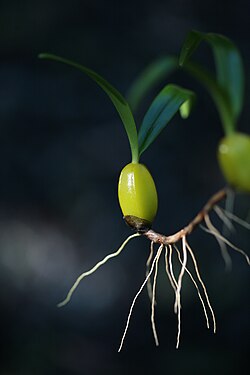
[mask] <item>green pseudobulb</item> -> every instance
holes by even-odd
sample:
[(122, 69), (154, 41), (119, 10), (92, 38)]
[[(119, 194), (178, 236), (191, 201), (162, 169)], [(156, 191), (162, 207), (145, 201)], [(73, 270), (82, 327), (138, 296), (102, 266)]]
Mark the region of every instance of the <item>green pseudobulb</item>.
[(143, 164), (135, 163), (130, 163), (123, 168), (120, 175), (118, 187), (118, 195), (119, 201), (123, 215), (128, 224), (139, 231), (150, 228), (156, 214), (158, 206), (158, 202), (157, 193), (154, 181), (149, 171)]
[(240, 191), (246, 192), (250, 193), (250, 136), (246, 134), (236, 132), (230, 135), (223, 138), (220, 142), (218, 148), (218, 159), (220, 167), (225, 178), (228, 183), (234, 188)]

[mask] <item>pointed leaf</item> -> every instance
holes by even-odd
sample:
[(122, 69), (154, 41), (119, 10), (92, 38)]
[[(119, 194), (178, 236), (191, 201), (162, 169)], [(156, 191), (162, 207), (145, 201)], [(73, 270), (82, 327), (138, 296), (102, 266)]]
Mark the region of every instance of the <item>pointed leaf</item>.
[(227, 95), (230, 102), (231, 110), (231, 115), (235, 124), (241, 112), (243, 104), (244, 86), (244, 73), (242, 59), (238, 50), (231, 40), (219, 34), (211, 33), (201, 33), (197, 31), (191, 31), (187, 36), (180, 54), (179, 64), (182, 66), (187, 63), (191, 56), (197, 48), (201, 41), (206, 41), (212, 48), (214, 56), (216, 68), (216, 79), (217, 83), (224, 92), (224, 95)]
[(166, 85), (156, 97), (149, 108), (144, 118), (138, 134), (139, 144), (139, 154), (141, 155), (157, 137), (172, 118), (180, 109), (180, 108), (185, 102), (189, 101), (189, 107), (188, 112), (186, 111), (186, 115), (190, 113), (190, 109), (193, 105), (195, 100), (195, 96), (193, 92), (172, 84)]
[(66, 64), (71, 66), (83, 72), (93, 80), (104, 90), (111, 100), (115, 107), (121, 119), (126, 130), (130, 145), (131, 148), (132, 158), (133, 162), (138, 162), (138, 140), (137, 131), (133, 115), (130, 108), (128, 103), (124, 97), (109, 83), (102, 77), (98, 74), (92, 70), (86, 67), (67, 59), (51, 54), (45, 53), (39, 54), (39, 58), (44, 59), (52, 60)]
[(189, 60), (198, 47), (200, 43), (203, 39), (205, 35), (205, 34), (192, 30), (187, 34), (180, 53), (179, 61), (179, 65), (182, 66)]
[(130, 88), (126, 97), (131, 107), (134, 111), (138, 108), (140, 104), (149, 91), (158, 83), (164, 79), (176, 69), (178, 68), (178, 59), (173, 56), (166, 56), (156, 60), (143, 70), (138, 77), (132, 84)]
[(228, 97), (223, 89), (218, 84), (214, 76), (199, 64), (193, 62), (189, 62), (184, 65), (184, 69), (199, 81), (207, 90), (213, 99), (218, 111), (221, 121), (224, 126), (226, 132), (232, 130), (235, 126), (233, 118), (232, 109), (231, 104)]
[(242, 109), (243, 104), (244, 88), (244, 72), (242, 59), (240, 54), (238, 50), (234, 44), (228, 39), (221, 35), (209, 33), (206, 38), (209, 43), (212, 46), (216, 65), (217, 77), (218, 82), (224, 89), (227, 92), (231, 102), (232, 110), (236, 120), (240, 114)]

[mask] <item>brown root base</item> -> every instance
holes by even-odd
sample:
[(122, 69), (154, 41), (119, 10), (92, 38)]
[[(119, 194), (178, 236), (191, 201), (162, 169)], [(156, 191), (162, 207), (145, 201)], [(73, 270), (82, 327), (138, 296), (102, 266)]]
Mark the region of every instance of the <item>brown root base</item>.
[(142, 232), (142, 235), (146, 236), (149, 240), (155, 243), (161, 244), (166, 246), (167, 245), (175, 244), (183, 238), (192, 233), (192, 232), (204, 219), (217, 203), (226, 198), (228, 192), (228, 188), (223, 188), (213, 195), (195, 217), (188, 225), (177, 232), (173, 234), (168, 236), (156, 232), (152, 229), (147, 230), (149, 231)]

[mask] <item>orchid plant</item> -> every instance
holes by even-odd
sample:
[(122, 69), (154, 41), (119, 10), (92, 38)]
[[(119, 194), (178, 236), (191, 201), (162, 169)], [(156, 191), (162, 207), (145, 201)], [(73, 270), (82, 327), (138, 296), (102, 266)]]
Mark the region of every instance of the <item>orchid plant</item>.
[[(201, 277), (195, 256), (187, 238), (197, 226), (204, 221), (206, 226), (205, 231), (215, 236), (221, 247), (225, 259), (227, 259), (226, 245), (242, 254), (250, 266), (250, 260), (247, 254), (233, 244), (219, 232), (212, 223), (209, 216), (211, 210), (215, 210), (219, 217), (226, 224), (232, 220), (250, 229), (250, 225), (230, 212), (216, 205), (228, 195), (229, 186), (234, 189), (250, 193), (250, 136), (236, 131), (237, 122), (243, 106), (244, 76), (242, 60), (239, 52), (234, 44), (227, 38), (219, 34), (190, 31), (187, 36), (181, 50), (180, 57), (167, 56), (155, 61), (142, 72), (132, 85), (126, 98), (115, 88), (101, 76), (89, 68), (67, 59), (48, 53), (39, 54), (40, 58), (63, 63), (81, 71), (94, 81), (108, 96), (116, 109), (127, 135), (131, 153), (131, 161), (122, 168), (118, 184), (118, 198), (123, 216), (125, 221), (135, 233), (126, 238), (118, 250), (108, 255), (88, 271), (81, 274), (76, 280), (63, 301), (58, 304), (59, 307), (66, 305), (70, 300), (76, 288), (83, 279), (93, 273), (110, 259), (119, 255), (131, 239), (141, 236), (146, 237), (150, 242), (150, 251), (146, 266), (146, 276), (140, 288), (132, 302), (119, 348), (121, 350), (126, 336), (135, 302), (146, 285), (151, 305), (151, 321), (153, 334), (156, 345), (160, 345), (155, 323), (156, 288), (158, 268), (160, 257), (164, 252), (165, 266), (166, 272), (175, 295), (174, 311), (177, 315), (177, 334), (176, 347), (179, 347), (181, 327), (181, 293), (183, 277), (185, 273), (190, 277), (197, 291), (205, 317), (207, 328), (212, 324), (214, 333), (216, 329), (216, 319), (205, 285)], [(145, 165), (140, 163), (141, 156), (162, 133), (163, 129), (170, 123), (178, 111), (183, 119), (188, 118), (195, 104), (195, 96), (194, 92), (171, 83), (164, 85), (147, 110), (139, 127), (137, 128), (133, 114), (151, 89), (157, 83), (165, 81), (171, 72), (180, 68), (197, 79), (210, 93), (217, 108), (225, 134), (218, 146), (218, 158), (220, 167), (228, 186), (213, 195), (197, 215), (185, 227), (170, 235), (159, 234), (152, 229), (153, 221), (157, 213), (158, 203), (157, 191), (153, 177)], [(191, 58), (201, 42), (206, 42), (212, 49), (217, 73), (211, 74), (202, 66), (192, 61)], [(172, 261), (174, 251), (180, 263), (180, 270), (176, 277)], [(189, 256), (192, 260), (194, 275), (187, 264)]]

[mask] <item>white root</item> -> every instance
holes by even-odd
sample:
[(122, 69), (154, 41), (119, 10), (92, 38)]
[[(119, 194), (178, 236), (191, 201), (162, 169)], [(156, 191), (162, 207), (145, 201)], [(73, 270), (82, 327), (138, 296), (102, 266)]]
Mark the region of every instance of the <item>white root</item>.
[(162, 247), (160, 246), (154, 259), (153, 260), (150, 270), (147, 276), (144, 281), (139, 290), (135, 296), (132, 302), (127, 319), (126, 325), (125, 328), (121, 341), (118, 351), (119, 352), (120, 352), (123, 346), (124, 340), (126, 336), (130, 321), (130, 320), (135, 303), (138, 297), (142, 291), (148, 280), (153, 272), (155, 264), (158, 260), (160, 256), (162, 249)]
[(178, 314), (178, 326), (177, 337), (176, 348), (180, 347), (179, 346), (180, 337), (181, 329), (181, 305), (180, 301), (181, 297), (181, 293), (182, 281), (186, 266), (187, 260), (186, 242), (186, 238), (184, 235), (182, 238), (182, 239), (183, 261), (182, 266), (180, 271), (177, 283), (176, 295), (175, 308)]
[(153, 282), (152, 294), (151, 309), (151, 321), (153, 334), (155, 341), (156, 346), (159, 346), (159, 342), (155, 324), (154, 313), (155, 313), (156, 297), (156, 286), (158, 270), (158, 264), (159, 260), (163, 247), (163, 245), (162, 244), (159, 248), (159, 255), (156, 260), (155, 267), (155, 272)]
[(196, 274), (199, 281), (203, 289), (205, 297), (206, 297), (207, 304), (211, 313), (213, 322), (213, 326), (214, 328), (213, 330), (215, 334), (216, 332), (216, 321), (214, 312), (210, 302), (206, 288), (204, 282), (203, 282), (199, 272), (198, 265), (196, 259), (192, 250), (188, 242), (186, 242), (186, 246), (192, 258)]
[[(205, 304), (201, 294), (200, 291), (199, 287), (194, 278), (192, 274), (186, 266), (185, 269), (185, 270), (188, 274), (195, 287), (197, 291), (198, 296), (201, 302), (205, 317), (206, 321), (207, 328), (209, 329), (209, 321), (207, 312)], [(176, 245), (176, 247), (175, 248), (177, 252), (179, 260), (181, 264), (182, 266), (183, 264), (181, 257), (180, 252)]]
[(219, 245), (222, 257), (224, 261), (225, 265), (225, 270), (227, 271), (231, 271), (232, 267), (232, 260), (227, 248), (226, 244), (219, 238), (217, 237), (215, 237)]
[[(165, 247), (165, 267), (167, 275), (169, 279), (171, 285), (174, 291), (175, 292), (176, 292), (177, 284), (176, 280), (173, 274), (172, 265), (172, 258), (171, 260), (172, 252), (172, 246), (170, 245), (166, 246)], [(168, 255), (168, 246), (170, 250), (169, 251), (169, 258)], [(170, 264), (171, 266), (172, 274), (170, 271)]]
[[(232, 260), (227, 248), (226, 244), (219, 238), (217, 237), (215, 237), (219, 245), (221, 252), (222, 257), (225, 263), (225, 267), (226, 271), (231, 271), (232, 267)], [(227, 217), (223, 211), (219, 206), (215, 206), (214, 209), (214, 210), (218, 216), (222, 221), (224, 226), (225, 226), (223, 230), (225, 231), (225, 227), (227, 227), (231, 232), (235, 231), (235, 229), (231, 222)]]
[(83, 273), (78, 277), (73, 285), (69, 291), (65, 299), (56, 306), (60, 307), (65, 306), (70, 300), (74, 292), (79, 284), (85, 277), (90, 275), (94, 273), (98, 268), (104, 264), (110, 259), (118, 256), (124, 248), (129, 241), (133, 238), (140, 236), (140, 235), (141, 234), (137, 233), (130, 236), (125, 240), (117, 251), (106, 256), (104, 259), (99, 262), (92, 268), (88, 271)]
[[(235, 193), (232, 189), (228, 189), (225, 201), (225, 210), (229, 212), (233, 212), (234, 208), (235, 197)], [(229, 234), (230, 230), (230, 229), (228, 230), (226, 226), (225, 222), (223, 222), (222, 233), (223, 236), (227, 236)]]
[[(220, 210), (223, 211), (224, 215), (226, 216), (233, 221), (237, 223), (243, 227), (249, 230), (250, 230), (250, 223), (249, 223), (246, 221), (242, 219), (230, 212), (220, 207)], [(216, 207), (218, 207), (217, 205)]]
[(250, 265), (250, 260), (247, 254), (241, 249), (237, 247), (224, 237), (222, 235), (213, 225), (210, 220), (208, 215), (206, 215), (205, 218), (205, 222), (208, 228), (206, 228), (202, 226), (201, 227), (204, 231), (215, 236), (215, 237), (220, 239), (234, 250), (238, 252), (244, 256), (248, 264)]
[(177, 281), (174, 274), (173, 270), (172, 259), (172, 245), (169, 245), (169, 268), (171, 277), (173, 281), (174, 286), (173, 287), (176, 293), (177, 285)]
[(236, 231), (235, 228), (229, 218), (219, 206), (214, 206), (214, 210), (225, 226), (229, 229), (230, 232), (234, 232)]
[[(153, 257), (154, 247), (154, 242), (152, 241), (151, 240), (150, 253), (146, 263), (146, 276), (147, 278), (150, 268), (151, 262)], [(151, 300), (152, 302), (152, 288), (151, 279), (150, 276), (147, 282), (147, 290), (150, 302)], [(156, 300), (155, 303), (156, 305)]]

